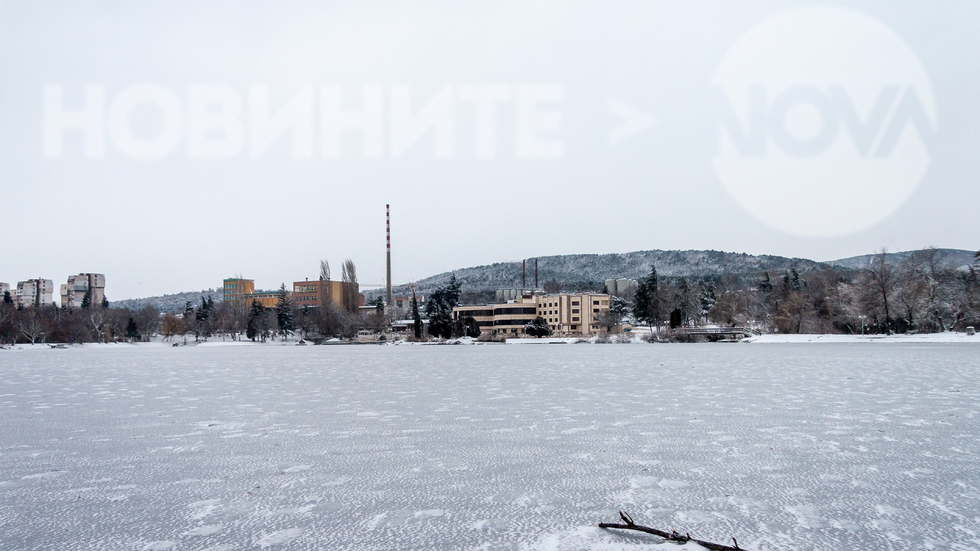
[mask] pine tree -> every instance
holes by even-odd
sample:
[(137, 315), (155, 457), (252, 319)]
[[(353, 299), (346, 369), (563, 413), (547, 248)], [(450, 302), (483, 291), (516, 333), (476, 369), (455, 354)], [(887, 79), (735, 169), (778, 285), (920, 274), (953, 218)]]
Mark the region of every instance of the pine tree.
[(700, 298), (701, 314), (702, 317), (706, 317), (717, 301), (717, 297), (713, 285), (709, 283), (706, 287), (703, 288)]
[(248, 316), (246, 327), (246, 337), (253, 341), (259, 336), (264, 343), (265, 337), (265, 331), (263, 318), (266, 310), (258, 300), (253, 299)]
[(458, 305), (461, 286), (460, 282), (456, 279), (455, 274), (452, 274), (450, 281), (446, 286), (436, 289), (429, 297), (426, 303), (426, 314), (429, 320), (429, 334), (438, 337), (451, 338), (454, 330), (453, 309)]
[(651, 271), (648, 276), (640, 280), (634, 298), (634, 317), (639, 322), (645, 322), (652, 326), (653, 324), (661, 322), (660, 307), (660, 298), (658, 294), (659, 286), (659, 281), (655, 266), (651, 266)]
[(284, 340), (295, 331), (295, 326), (292, 315), (292, 306), (284, 282), (278, 292), (277, 303), (275, 308), (279, 335)]
[(130, 317), (127, 324), (126, 331), (126, 337), (132, 341), (137, 341), (140, 337), (137, 325), (134, 318)]
[(88, 309), (91, 305), (91, 293), (90, 291), (86, 291), (82, 301), (81, 306), (84, 309)]
[(103, 296), (102, 300), (101, 305), (103, 309), (107, 309), (110, 307), (110, 303), (107, 298)]
[(419, 310), (418, 303), (414, 288), (412, 289), (412, 312), (415, 338), (420, 340), (422, 338), (423, 324)]
[(5, 290), (3, 296), (3, 303), (6, 304), (13, 304), (13, 300), (11, 294), (9, 290)]

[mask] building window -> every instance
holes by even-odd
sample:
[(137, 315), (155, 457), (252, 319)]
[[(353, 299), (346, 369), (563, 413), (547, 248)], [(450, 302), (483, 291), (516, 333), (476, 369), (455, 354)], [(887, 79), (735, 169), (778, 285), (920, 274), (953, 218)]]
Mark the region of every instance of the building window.
[(598, 300), (594, 300), (593, 303), (593, 305), (599, 305), (599, 301)]
[[(573, 316), (572, 321), (579, 321), (579, 317), (574, 317)], [(574, 326), (573, 327), (574, 329)]]
[(577, 301), (572, 301), (572, 306), (578, 306), (579, 304), (579, 302)]
[(577, 330), (577, 325), (571, 325), (570, 329), (574, 331), (575, 330)]
[(575, 314), (576, 314), (580, 312), (579, 309), (572, 309), (572, 313)]

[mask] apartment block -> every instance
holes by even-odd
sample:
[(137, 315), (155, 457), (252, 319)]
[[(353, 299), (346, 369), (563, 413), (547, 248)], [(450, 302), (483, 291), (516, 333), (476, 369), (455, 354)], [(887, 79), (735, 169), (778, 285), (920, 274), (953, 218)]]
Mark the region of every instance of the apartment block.
[(101, 305), (105, 297), (105, 277), (103, 274), (89, 273), (81, 273), (69, 277), (66, 284), (60, 284), (60, 290), (61, 306), (71, 308), (81, 308), (87, 293), (90, 297), (90, 304), (95, 305)]
[[(8, 292), (10, 292), (10, 287), (8, 283), (6, 283), (0, 282), (0, 300), (2, 300), (3, 295)], [(11, 298), (13, 298), (13, 294), (11, 294)]]
[(44, 279), (30, 279), (26, 281), (18, 282), (16, 290), (16, 293), (12, 293), (16, 304), (25, 308), (35, 306), (54, 305), (53, 297), (54, 285), (52, 280)]

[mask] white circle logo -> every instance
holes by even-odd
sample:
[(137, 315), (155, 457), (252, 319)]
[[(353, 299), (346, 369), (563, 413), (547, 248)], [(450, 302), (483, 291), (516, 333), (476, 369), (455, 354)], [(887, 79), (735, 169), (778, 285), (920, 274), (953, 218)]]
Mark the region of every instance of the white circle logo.
[(937, 128), (936, 104), (930, 80), (917, 56), (896, 33), (872, 18), (845, 9), (820, 7), (796, 9), (765, 19), (745, 33), (724, 55), (712, 81), (723, 91), (719, 153), (712, 163), (725, 188), (746, 211), (765, 223), (785, 232), (808, 237), (841, 236), (869, 227), (893, 213), (915, 190), (931, 161), (927, 145)]

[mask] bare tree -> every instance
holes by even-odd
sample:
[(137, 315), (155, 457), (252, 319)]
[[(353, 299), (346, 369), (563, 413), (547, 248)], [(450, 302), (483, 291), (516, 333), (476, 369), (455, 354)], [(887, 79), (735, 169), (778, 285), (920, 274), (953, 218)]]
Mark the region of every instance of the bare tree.
[(352, 260), (346, 259), (343, 265), (342, 273), (343, 291), (343, 306), (346, 311), (350, 313), (357, 313), (359, 305), (359, 296), (357, 281), (356, 269)]
[(45, 334), (44, 327), (40, 318), (37, 312), (31, 312), (30, 314), (23, 317), (18, 324), (18, 328), (21, 334), (33, 344), (39, 340), (43, 341)]
[(867, 297), (869, 303), (874, 301), (881, 309), (880, 314), (885, 318), (878, 321), (887, 331), (891, 331), (892, 317), (890, 302), (895, 291), (897, 279), (894, 267), (889, 262), (887, 256), (887, 248), (883, 248), (873, 258), (870, 266), (866, 271), (865, 282), (869, 293)]
[(320, 263), (319, 286), (319, 297), (321, 306), (326, 306), (330, 301), (330, 294), (329, 289), (330, 275), (331, 275), (329, 263), (325, 260), (321, 260)]
[(106, 310), (101, 308), (90, 308), (86, 318), (96, 338), (96, 342), (105, 342), (106, 318)]
[(159, 330), (160, 324), (160, 313), (158, 309), (151, 305), (146, 305), (143, 309), (136, 313), (134, 317), (137, 325), (140, 336), (140, 340), (144, 342), (149, 342), (154, 334)]

